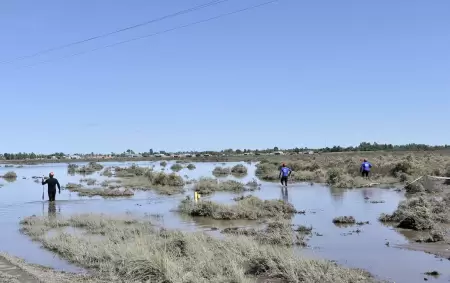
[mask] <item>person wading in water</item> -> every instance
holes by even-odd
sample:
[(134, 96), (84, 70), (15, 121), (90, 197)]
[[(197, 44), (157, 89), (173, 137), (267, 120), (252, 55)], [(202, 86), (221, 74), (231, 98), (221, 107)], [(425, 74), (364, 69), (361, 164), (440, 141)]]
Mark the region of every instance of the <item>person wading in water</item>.
[(292, 172), (290, 168), (285, 165), (285, 163), (283, 163), (281, 168), (280, 170), (279, 177), (281, 181), (282, 186), (283, 186), (287, 187), (288, 179)]
[(54, 174), (52, 171), (49, 175), (49, 179), (45, 180), (42, 177), (42, 185), (48, 184), (48, 193), (49, 201), (51, 202), (55, 201), (56, 191), (56, 187), (57, 185), (58, 189), (60, 195), (60, 190), (61, 188), (59, 182), (55, 177), (54, 179)]

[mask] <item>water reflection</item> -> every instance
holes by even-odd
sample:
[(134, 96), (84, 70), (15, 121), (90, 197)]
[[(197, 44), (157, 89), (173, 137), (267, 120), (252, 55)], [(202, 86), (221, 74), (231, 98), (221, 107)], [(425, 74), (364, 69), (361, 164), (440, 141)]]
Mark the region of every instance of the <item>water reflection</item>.
[(289, 199), (288, 188), (284, 187), (281, 187), (281, 197), (282, 199), (285, 203), (289, 203)]

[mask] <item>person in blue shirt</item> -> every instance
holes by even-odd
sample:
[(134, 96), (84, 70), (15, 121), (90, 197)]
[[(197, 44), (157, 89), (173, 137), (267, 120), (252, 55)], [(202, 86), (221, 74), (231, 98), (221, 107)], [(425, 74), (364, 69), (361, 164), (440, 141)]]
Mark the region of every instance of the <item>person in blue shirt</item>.
[(281, 180), (281, 184), (287, 187), (288, 178), (291, 174), (291, 169), (286, 166), (284, 162), (280, 170), (279, 177)]
[(370, 171), (372, 167), (371, 163), (370, 163), (365, 159), (364, 158), (362, 165), (361, 163), (360, 171), (362, 175), (362, 177), (368, 178), (369, 176)]

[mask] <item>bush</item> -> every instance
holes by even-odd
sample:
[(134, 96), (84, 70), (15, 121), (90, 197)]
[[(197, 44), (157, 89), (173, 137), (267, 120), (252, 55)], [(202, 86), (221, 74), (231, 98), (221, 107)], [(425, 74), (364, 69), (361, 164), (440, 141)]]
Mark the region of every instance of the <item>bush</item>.
[(192, 170), (196, 169), (196, 166), (194, 164), (190, 164), (186, 167), (190, 170)]
[(355, 224), (356, 222), (355, 218), (352, 216), (341, 216), (333, 219), (333, 223), (338, 224)]
[(247, 173), (247, 167), (241, 164), (239, 164), (232, 167), (231, 172), (234, 175), (246, 175)]
[(165, 161), (161, 161), (160, 164), (161, 167), (166, 167), (167, 166), (167, 162)]

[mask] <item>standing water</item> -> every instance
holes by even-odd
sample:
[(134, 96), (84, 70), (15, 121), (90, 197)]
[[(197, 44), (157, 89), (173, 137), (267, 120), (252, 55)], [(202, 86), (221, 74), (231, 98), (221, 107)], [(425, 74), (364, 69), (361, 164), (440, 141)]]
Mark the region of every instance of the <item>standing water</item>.
[[(320, 185), (296, 184), (289, 186), (287, 194), (282, 192), (280, 184), (262, 182), (261, 190), (241, 195), (251, 194), (263, 199), (282, 199), (293, 204), (297, 210), (306, 210), (305, 214), (296, 215), (293, 220), (294, 224), (312, 226), (314, 234), (308, 243), (310, 247), (298, 250), (298, 254), (308, 257), (329, 259), (350, 267), (365, 269), (381, 279), (396, 282), (423, 282), (425, 277), (424, 272), (436, 270), (442, 274), (437, 278), (427, 278), (434, 282), (448, 282), (450, 278), (450, 262), (422, 252), (397, 248), (398, 246), (407, 244), (410, 239), (390, 227), (383, 226), (377, 219), (381, 213), (391, 213), (405, 196), (392, 190), (374, 188), (347, 190), (336, 190)], [(224, 228), (232, 226), (249, 226), (256, 225), (256, 221), (227, 221), (185, 216), (172, 211), (185, 196), (194, 194), (189, 190), (183, 195), (168, 196), (158, 195), (150, 191), (137, 191), (133, 197), (125, 198), (104, 199), (100, 197), (81, 197), (64, 189), (56, 197), (55, 206), (49, 205), (47, 191), (45, 187), (45, 201), (41, 200), (43, 187), (31, 177), (47, 175), (51, 170), (63, 186), (70, 182), (79, 183), (81, 178), (95, 178), (99, 183), (107, 178), (96, 173), (86, 176), (67, 174), (67, 164), (51, 164), (35, 165), (18, 168), (0, 168), (0, 176), (9, 171), (15, 171), (18, 176), (17, 181), (9, 182), (0, 179), (0, 206), (0, 222), (2, 229), (0, 236), (0, 250), (22, 258), (29, 262), (40, 264), (64, 271), (80, 272), (81, 269), (66, 262), (20, 233), (20, 220), (27, 216), (56, 214), (67, 215), (78, 213), (108, 213), (113, 214), (132, 213), (138, 215), (159, 215), (160, 222), (166, 227), (191, 231), (200, 230), (209, 231), (213, 228)], [(212, 170), (217, 166), (231, 167), (240, 163), (195, 163), (196, 169), (192, 170), (185, 168), (177, 173), (187, 179), (197, 179), (201, 177), (213, 177)], [(369, 225), (344, 227), (333, 225), (332, 219), (338, 216), (354, 216), (357, 221), (369, 221)], [(232, 203), (236, 194), (222, 192), (203, 198), (223, 203)], [(244, 164), (250, 170), (244, 178), (229, 176), (223, 178), (237, 180), (245, 183), (255, 178), (255, 165)], [(170, 173), (171, 162), (164, 169), (156, 162), (135, 162), (138, 166), (153, 167), (155, 171), (163, 170)], [(133, 162), (100, 163), (105, 166), (130, 166)], [(381, 203), (374, 203), (370, 201), (384, 201)]]

